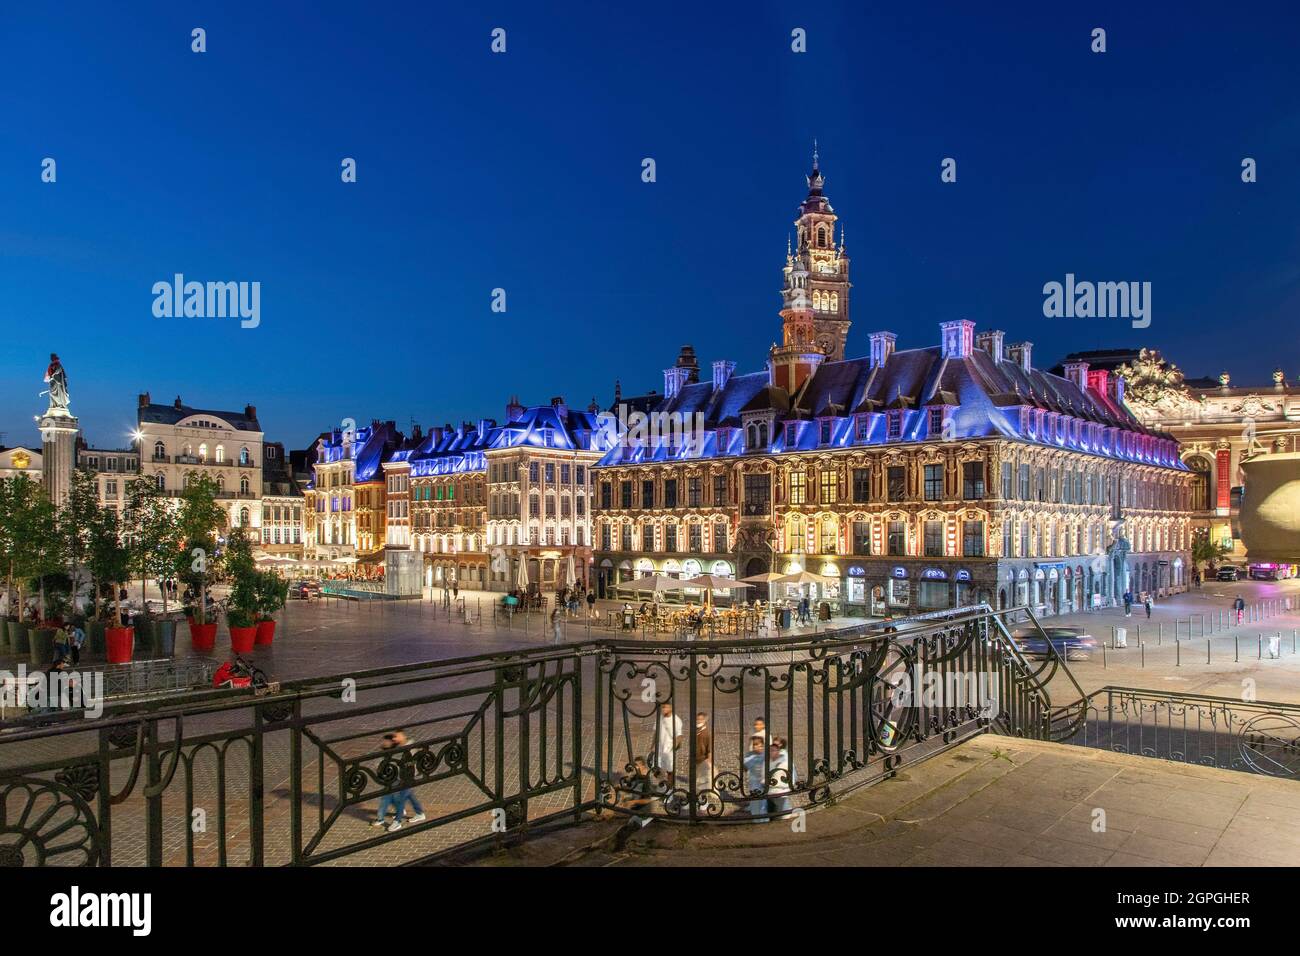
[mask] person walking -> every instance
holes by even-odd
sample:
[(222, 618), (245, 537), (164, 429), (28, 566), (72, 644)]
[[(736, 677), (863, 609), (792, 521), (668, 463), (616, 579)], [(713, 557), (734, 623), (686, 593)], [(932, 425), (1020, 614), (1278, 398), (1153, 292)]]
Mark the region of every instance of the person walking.
[(1245, 603), (1242, 596), (1238, 595), (1233, 603), (1233, 608), (1236, 614), (1236, 620), (1237, 626), (1241, 624), (1245, 607)]
[(712, 739), (708, 724), (707, 716), (703, 711), (696, 714), (695, 741), (695, 785), (697, 793), (712, 789)]
[(589, 611), (589, 616), (593, 618), (597, 616), (595, 608), (596, 602), (596, 596), (594, 590), (588, 590), (586, 597), (586, 601)]
[(798, 607), (798, 618), (800, 625), (811, 624), (810, 605), (809, 599), (805, 594), (800, 600)]
[(1144, 606), (1147, 619), (1150, 620), (1152, 615), (1152, 609), (1153, 603), (1151, 595), (1148, 592), (1144, 597)]
[(551, 618), (551, 624), (553, 631), (553, 635), (554, 643), (558, 645), (562, 640), (562, 634), (563, 618), (558, 604), (552, 611)]
[(1131, 612), (1133, 603), (1133, 596), (1131, 592), (1126, 590), (1123, 595), (1123, 603), (1125, 615), (1127, 617), (1131, 616)]
[(665, 703), (661, 706), (656, 726), (654, 759), (653, 765), (666, 774), (669, 790), (673, 788), (675, 781), (675, 754), (681, 743), (683, 735), (683, 724), (681, 718), (674, 715), (671, 703)]
[[(384, 794), (380, 796), (376, 819), (372, 822), (371, 826), (385, 829), (389, 832), (396, 832), (402, 828), (405, 805), (409, 803), (415, 812), (409, 822), (414, 823), (423, 822), (426, 818), (423, 809), (410, 787), (391, 794)], [(385, 733), (381, 743), (381, 750), (388, 750), (409, 745), (412, 741), (402, 730)], [(387, 823), (386, 817), (390, 807), (395, 812), (392, 824)]]

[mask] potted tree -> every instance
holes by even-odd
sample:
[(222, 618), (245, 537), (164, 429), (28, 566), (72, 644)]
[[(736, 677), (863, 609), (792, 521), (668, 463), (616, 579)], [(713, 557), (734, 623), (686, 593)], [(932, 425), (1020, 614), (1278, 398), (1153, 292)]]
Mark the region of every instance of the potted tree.
[(276, 624), (273, 616), (286, 605), (288, 584), (276, 572), (268, 570), (259, 573), (257, 592), (258, 600), (258, 610), (256, 643), (266, 645), (273, 643)]
[[(168, 606), (169, 596), (164, 583), (174, 574), (182, 542), (177, 517), (169, 501), (152, 481), (137, 478), (129, 490), (128, 518), (130, 534), (137, 545), (133, 552), (133, 569), (141, 582), (143, 639), (148, 640), (152, 655), (166, 657), (173, 655), (176, 622)], [(150, 578), (155, 581), (162, 599), (162, 615), (151, 614), (147, 598), (147, 585)]]
[(230, 537), (226, 554), (226, 566), (231, 587), (227, 617), (230, 633), (232, 653), (246, 654), (251, 652), (256, 640), (260, 595), (260, 572), (255, 568), (250, 542), (243, 528), (236, 528)]
[(55, 568), (51, 557), (57, 556), (57, 533), (54, 508), (39, 485), (24, 474), (7, 481), (6, 520), (10, 580), (14, 582), (17, 601), (16, 625), (10, 628), (10, 652), (20, 655), (29, 655), (31, 631), (39, 627), (39, 621), (44, 616), (43, 601), (38, 607), (37, 622), (27, 619), (27, 596), (30, 590), (38, 589), (46, 572)]
[[(123, 646), (129, 661), (133, 644), (133, 633), (130, 628), (121, 628), (121, 605), (118, 597), (121, 587), (130, 577), (132, 562), (130, 551), (131, 541), (123, 536), (121, 519), (116, 509), (102, 508), (91, 523), (86, 552), (86, 564), (94, 586), (94, 618), (87, 625), (87, 646), (92, 655), (104, 654), (107, 643), (107, 632), (111, 629), (119, 633), (115, 636), (116, 653), (120, 660)], [(123, 631), (131, 632), (124, 636)]]
[(210, 652), (215, 644), (217, 624), (211, 621), (207, 603), (209, 589), (213, 576), (219, 571), (221, 558), (216, 531), (225, 519), (224, 511), (215, 502), (218, 491), (215, 481), (204, 475), (189, 482), (182, 493), (181, 505), (174, 524), (184, 547), (174, 554), (173, 571), (192, 596), (186, 605), (192, 646), (196, 652)]

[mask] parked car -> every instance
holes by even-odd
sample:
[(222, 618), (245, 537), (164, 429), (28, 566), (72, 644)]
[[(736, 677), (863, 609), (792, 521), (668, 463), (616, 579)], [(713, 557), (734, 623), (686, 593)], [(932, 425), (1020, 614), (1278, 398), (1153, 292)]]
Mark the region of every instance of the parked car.
[(1216, 580), (1221, 581), (1237, 581), (1240, 577), (1240, 569), (1234, 566), (1221, 566), (1216, 573)]
[(319, 596), (321, 589), (319, 582), (311, 581), (297, 581), (291, 583), (289, 586), (288, 596), (292, 599), (308, 599)]
[(1268, 565), (1253, 565), (1249, 567), (1249, 578), (1253, 580), (1263, 580), (1274, 581), (1279, 579), (1278, 569), (1274, 566)]
[(1013, 638), (1023, 654), (1034, 657), (1046, 657), (1050, 653), (1048, 643), (1061, 656), (1067, 660), (1088, 660), (1098, 645), (1096, 639), (1081, 628), (1065, 626), (1044, 626), (1041, 634), (1038, 629), (1028, 628), (1021, 628), (1011, 633)]

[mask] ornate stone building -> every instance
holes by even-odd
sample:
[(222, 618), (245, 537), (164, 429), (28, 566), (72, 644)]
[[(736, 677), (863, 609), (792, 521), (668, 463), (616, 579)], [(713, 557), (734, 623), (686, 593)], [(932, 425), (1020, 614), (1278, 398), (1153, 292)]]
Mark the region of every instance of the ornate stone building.
[(179, 497), (186, 483), (200, 475), (207, 475), (217, 484), (218, 502), (226, 513), (228, 527), (247, 527), (254, 540), (260, 540), (263, 445), (263, 434), (254, 405), (246, 405), (242, 412), (203, 409), (184, 405), (179, 397), (170, 405), (152, 404), (149, 393), (141, 393), (138, 400), (136, 436), (142, 474), (150, 478), (170, 497)]
[(1300, 383), (1288, 382), (1283, 371), (1276, 368), (1268, 385), (1236, 385), (1227, 371), (1214, 378), (1186, 380), (1177, 367), (1166, 362), (1156, 350), (1134, 352), (1116, 350), (1077, 353), (1066, 359), (1098, 363), (1122, 375), (1125, 381), (1125, 404), (1142, 423), (1173, 435), (1180, 443), (1180, 456), (1193, 476), (1192, 528), (1232, 550), (1226, 561), (1243, 565), (1248, 558), (1239, 532), (1245, 482), (1243, 464), (1260, 456), (1300, 451)]
[(570, 409), (562, 398), (553, 398), (550, 405), (525, 408), (513, 399), (507, 407), (507, 424), (498, 429), (486, 454), (488, 487), (487, 537), (490, 554), (489, 579), (491, 590), (508, 591), (518, 586), (520, 562), (524, 562), (529, 585), (548, 592), (567, 584), (569, 561), (573, 562), (575, 582), (584, 589), (588, 584), (591, 559), (591, 467), (602, 457), (602, 434), (595, 404), (584, 411)]
[(98, 488), (99, 506), (113, 509), (121, 513), (127, 505), (130, 483), (138, 477), (140, 472), (140, 455), (138, 449), (102, 449), (90, 447), (80, 436), (76, 443), (77, 467), (95, 473)]
[(366, 568), (382, 562), (386, 532), (383, 461), (403, 440), (394, 423), (373, 421), (370, 425), (354, 429), (335, 428), (326, 439), (317, 441), (317, 459), (313, 467), (313, 478), (308, 496), (315, 513), (311, 523), (315, 532), (309, 557), (320, 562), (337, 561)]
[(261, 548), (264, 553), (284, 558), (302, 559), (304, 547), (304, 498), (301, 488), (292, 474), (283, 444), (278, 442), (266, 442), (263, 446), (263, 493), (261, 503)]
[(985, 599), (996, 606), (1027, 605), (1048, 614), (1115, 602), (1126, 590), (1167, 591), (1185, 586), (1192, 480), (1170, 436), (1140, 424), (1123, 405), (1122, 383), (1083, 362), (1072, 363), (1060, 377), (1032, 367), (1030, 342), (1004, 347), (1001, 331), (976, 335), (969, 320), (944, 322), (935, 346), (898, 351), (892, 332), (872, 332), (868, 356), (845, 361), (842, 336), (847, 335), (847, 260), (830, 248), (835, 220), (822, 191), (824, 179), (815, 165), (801, 212), (799, 256), (786, 256), (781, 335), (764, 371), (736, 376), (733, 362), (714, 362), (712, 382), (689, 383), (676, 366), (665, 370), (665, 392), (650, 414), (699, 421), (701, 434), (692, 442), (620, 442), (596, 467), (595, 560), (597, 589), (610, 596), (629, 578), (655, 572), (688, 578), (702, 572), (738, 577), (806, 569), (828, 577), (812, 593), (841, 613), (883, 615), (946, 608)]

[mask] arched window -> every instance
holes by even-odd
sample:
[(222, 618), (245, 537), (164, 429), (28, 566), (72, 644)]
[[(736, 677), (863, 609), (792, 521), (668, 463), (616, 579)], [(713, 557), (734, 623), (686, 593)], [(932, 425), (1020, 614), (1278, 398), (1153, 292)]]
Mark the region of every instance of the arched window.
[(165, 477), (162, 473), (158, 473), (155, 477), (156, 486), (158, 490), (165, 491), (166, 489), (166, 481)]
[(241, 526), (248, 526), (250, 521), (250, 512), (248, 508), (244, 506), (239, 513), (239, 521)]
[(823, 248), (826, 246), (826, 231), (824, 226), (819, 226), (817, 232), (817, 246)]
[(1210, 505), (1211, 464), (1205, 457), (1197, 455), (1187, 459), (1186, 464), (1193, 474), (1194, 478), (1191, 488), (1192, 497), (1191, 510), (1196, 511), (1207, 511)]
[(217, 489), (218, 493), (223, 493), (225, 490), (225, 485), (224, 476), (218, 476), (217, 481)]
[(249, 494), (249, 481), (247, 477), (241, 477), (240, 482), (240, 494)]
[(758, 429), (758, 443), (760, 448), (765, 448), (769, 445), (768, 436), (768, 425), (765, 423), (760, 423)]
[(833, 292), (830, 295), (830, 311), (834, 313), (838, 313), (838, 294)]
[(823, 311), (823, 303), (822, 292), (815, 290), (813, 293), (813, 307), (815, 311)]
[(218, 463), (224, 463), (225, 459), (224, 446), (218, 445), (215, 450), (215, 461)]
[(165, 446), (162, 441), (157, 441), (154, 446), (154, 459), (162, 459), (166, 457)]
[(246, 465), (250, 464), (250, 456), (247, 447), (242, 447), (239, 456), (239, 461), (240, 465)]
[(204, 463), (207, 459), (208, 447), (205, 443), (201, 443), (199, 447), (199, 460)]

